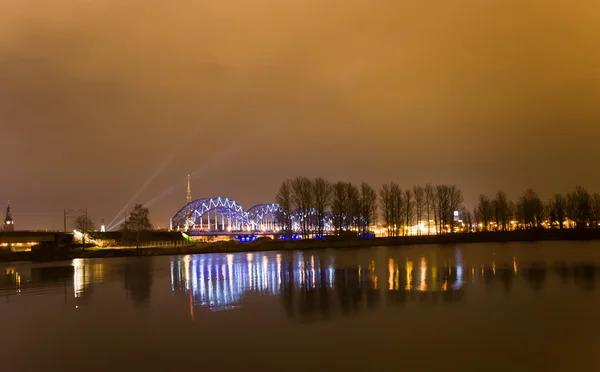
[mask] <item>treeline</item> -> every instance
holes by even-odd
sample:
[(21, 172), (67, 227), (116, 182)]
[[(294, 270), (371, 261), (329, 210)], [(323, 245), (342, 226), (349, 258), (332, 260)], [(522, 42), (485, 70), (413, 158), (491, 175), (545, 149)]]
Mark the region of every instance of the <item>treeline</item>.
[(504, 231), (520, 229), (551, 228), (598, 228), (600, 221), (600, 193), (592, 194), (580, 185), (567, 194), (555, 194), (551, 199), (544, 202), (535, 191), (528, 188), (516, 202), (509, 200), (505, 192), (499, 190), (493, 199), (483, 194), (479, 196), (477, 204), (472, 212), (463, 207), (464, 198), (460, 189), (454, 185), (418, 185), (404, 189), (394, 182), (382, 185), (378, 192), (366, 182), (357, 185), (347, 182), (331, 182), (323, 178), (298, 177), (283, 181), (276, 196), (276, 201), (284, 211), (278, 216), (279, 223), (284, 231), (300, 231), (305, 238), (311, 234), (322, 234), (327, 230), (339, 235), (346, 230), (367, 233), (378, 223), (379, 210), (382, 224), (387, 230), (388, 236), (415, 235), (438, 233), (486, 231)]
[(394, 182), (381, 186), (379, 197), (380, 204), (383, 215), (383, 220), (388, 232), (388, 236), (408, 235), (411, 227), (416, 225), (416, 229), (413, 233), (419, 235), (424, 233), (453, 231), (458, 221), (453, 212), (461, 210), (464, 199), (462, 192), (454, 185), (438, 185), (434, 186), (430, 184), (423, 186), (419, 185), (403, 190)]
[(496, 230), (503, 231), (518, 229), (553, 228), (598, 228), (600, 221), (600, 194), (596, 193), (592, 194), (585, 188), (581, 186), (577, 186), (574, 191), (563, 194), (557, 193), (545, 203), (534, 190), (527, 189), (516, 202), (509, 201), (504, 191), (499, 191), (493, 199), (483, 194), (479, 196), (477, 205), (474, 211), (474, 216), (479, 224), (478, 229), (484, 231)]
[[(333, 183), (323, 178), (295, 177), (297, 178), (286, 180), (282, 183), (276, 196), (276, 201), (281, 207), (283, 211), (278, 218), (283, 230), (286, 231), (299, 230), (304, 237), (308, 237), (312, 233), (323, 235), (326, 229), (333, 230), (336, 234), (340, 234), (344, 231), (358, 231), (366, 233), (377, 220), (377, 193), (371, 186), (364, 182), (359, 186), (346, 182), (339, 182)], [(293, 227), (293, 222), (299, 225)], [(325, 226), (328, 222), (332, 226)]]

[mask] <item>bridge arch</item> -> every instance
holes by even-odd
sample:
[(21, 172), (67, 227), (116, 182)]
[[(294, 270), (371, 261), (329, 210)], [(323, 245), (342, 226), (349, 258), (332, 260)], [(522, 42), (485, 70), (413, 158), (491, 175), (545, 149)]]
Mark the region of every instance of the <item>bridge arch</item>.
[(254, 225), (249, 217), (248, 213), (235, 201), (228, 198), (218, 197), (213, 198), (204, 198), (195, 200), (189, 203), (180, 210), (172, 219), (172, 229), (185, 230), (192, 230), (198, 232), (221, 232), (249, 231), (254, 230)]
[(252, 207), (248, 210), (249, 219), (255, 224), (255, 229), (262, 231), (277, 232), (282, 230), (282, 221), (281, 217), (286, 214), (284, 210), (279, 204), (271, 203), (273, 204), (259, 204)]

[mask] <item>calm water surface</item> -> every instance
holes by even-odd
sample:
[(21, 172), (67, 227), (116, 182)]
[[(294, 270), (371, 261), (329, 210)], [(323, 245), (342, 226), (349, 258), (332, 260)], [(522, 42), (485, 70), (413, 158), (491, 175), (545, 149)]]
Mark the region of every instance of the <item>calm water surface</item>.
[(142, 371), (201, 370), (233, 371), (242, 370), (407, 370), (533, 370), (568, 371), (582, 369), (600, 371), (600, 242), (553, 242), (467, 245), (455, 246), (385, 247), (294, 252), (279, 252), (81, 260), (43, 264), (0, 264), (0, 366), (2, 371), (97, 371), (136, 370)]

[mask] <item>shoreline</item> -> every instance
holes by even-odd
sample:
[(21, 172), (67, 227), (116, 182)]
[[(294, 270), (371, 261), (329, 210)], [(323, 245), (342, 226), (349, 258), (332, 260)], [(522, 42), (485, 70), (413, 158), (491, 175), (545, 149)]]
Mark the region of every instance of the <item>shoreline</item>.
[(133, 247), (95, 248), (69, 250), (62, 248), (41, 251), (23, 252), (0, 252), (0, 262), (12, 262), (21, 261), (43, 262), (84, 258), (97, 258), (153, 256), (250, 252), (269, 251), (285, 251), (354, 248), (365, 248), (381, 246), (411, 246), (436, 244), (441, 245), (484, 243), (531, 242), (546, 241), (575, 241), (600, 240), (600, 229), (578, 230), (566, 230), (544, 230), (470, 233), (377, 238), (371, 239), (343, 239), (335, 237), (324, 240), (306, 240), (294, 241), (264, 240), (246, 243), (234, 242), (223, 242), (190, 244), (184, 243), (180, 246), (159, 248), (153, 247), (137, 249)]

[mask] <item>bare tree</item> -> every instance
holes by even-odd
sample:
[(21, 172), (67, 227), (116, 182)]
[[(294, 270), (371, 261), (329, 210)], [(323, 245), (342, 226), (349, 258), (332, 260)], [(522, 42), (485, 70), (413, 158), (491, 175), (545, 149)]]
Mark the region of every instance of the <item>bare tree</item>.
[(599, 228), (600, 222), (600, 194), (596, 193), (595, 192), (592, 196), (591, 206), (593, 226), (595, 228)]
[(527, 189), (521, 198), (517, 206), (522, 224), (527, 228), (536, 228), (540, 227), (543, 221), (544, 209), (543, 204), (537, 193), (531, 189)]
[(153, 228), (149, 218), (149, 210), (141, 204), (135, 204), (133, 210), (123, 224), (123, 231), (124, 239), (129, 242), (135, 242), (136, 248), (139, 249), (140, 245), (149, 235), (150, 230)]
[(360, 193), (357, 187), (350, 183), (346, 183), (347, 201), (346, 211), (347, 221), (347, 230), (358, 229), (361, 224), (360, 208), (361, 204), (360, 199)]
[(465, 225), (465, 232), (469, 233), (470, 231), (471, 233), (471, 229), (473, 222), (473, 217), (471, 212), (469, 211), (463, 206), (461, 209), (460, 213), (462, 217), (463, 221)]
[(393, 201), (393, 223), (394, 221), (393, 230), (393, 236), (398, 236), (403, 223), (402, 224), (404, 213), (404, 200), (402, 191), (399, 186), (399, 185), (392, 181), (390, 188), (392, 201)]
[(555, 194), (552, 199), (548, 203), (548, 213), (551, 223), (558, 223), (560, 229), (563, 229), (567, 211), (567, 199), (561, 194)]
[(331, 183), (323, 178), (319, 177), (314, 180), (312, 186), (314, 193), (314, 204), (317, 215), (317, 225), (318, 235), (322, 236), (324, 233), (325, 211), (329, 208), (331, 201), (332, 191), (332, 187)]
[(426, 208), (426, 200), (425, 189), (419, 185), (415, 185), (412, 190), (413, 190), (415, 210), (416, 219), (417, 223), (417, 234), (421, 236), (421, 231), (420, 224), (423, 217), (424, 208)]
[(449, 209), (446, 214), (450, 221), (450, 231), (454, 233), (454, 227), (456, 222), (453, 216), (454, 211), (459, 211), (464, 201), (464, 198), (462, 192), (459, 188), (453, 185), (448, 188), (448, 199), (449, 199), (448, 203)]
[(288, 179), (282, 182), (279, 189), (275, 199), (277, 204), (279, 204), (281, 210), (277, 214), (277, 218), (278, 222), (281, 226), (282, 230), (286, 233), (291, 234), (292, 232), (292, 205), (293, 205), (291, 180)]
[(483, 223), (483, 231), (487, 232), (494, 213), (493, 205), (489, 197), (483, 194), (482, 193), (479, 197), (477, 206), (475, 210), (475, 216), (479, 222)]
[(415, 204), (412, 197), (412, 193), (410, 189), (406, 189), (404, 192), (404, 209), (405, 223), (404, 234), (408, 235), (411, 226), (414, 218), (414, 210)]
[(436, 218), (439, 225), (438, 232), (443, 233), (449, 224), (449, 219), (451, 219), (451, 191), (450, 187), (446, 185), (437, 185), (435, 189)]
[(510, 209), (510, 205), (505, 192), (500, 190), (493, 201), (493, 205), (495, 221), (497, 225), (502, 231), (506, 231), (508, 229), (510, 222), (510, 217), (511, 213)]
[(574, 218), (573, 218), (576, 223), (576, 227), (581, 228), (585, 228), (590, 225), (591, 215), (591, 197), (589, 193), (585, 188), (581, 186), (577, 186), (574, 191), (571, 195), (571, 203), (573, 203), (574, 211)]
[(335, 228), (337, 234), (340, 235), (345, 226), (346, 216), (346, 207), (348, 198), (347, 197), (346, 184), (343, 182), (338, 182), (333, 185), (332, 202), (332, 208), (333, 220)]
[(363, 182), (361, 185), (361, 212), (363, 224), (362, 229), (363, 233), (369, 233), (370, 226), (376, 221), (377, 217), (377, 194), (375, 190), (367, 183)]
[(294, 178), (291, 183), (292, 189), (292, 201), (295, 208), (297, 209), (300, 220), (300, 227), (303, 238), (308, 238), (311, 232), (311, 214), (310, 214), (314, 199), (313, 196), (313, 184), (309, 178), (302, 176)]
[(381, 186), (379, 194), (379, 198), (381, 210), (383, 214), (384, 223), (386, 224), (388, 236), (393, 236), (392, 231), (393, 226), (394, 222), (394, 212), (393, 205), (394, 207), (394, 202), (390, 188), (390, 185), (386, 184)]
[(86, 233), (91, 230), (95, 230), (95, 226), (93, 222), (90, 218), (83, 214), (76, 217), (74, 223), (74, 228), (79, 231), (83, 233)]
[(435, 198), (435, 194), (433, 186), (429, 183), (425, 186), (424, 193), (425, 191), (425, 205), (427, 217), (427, 233), (429, 234), (431, 230), (430, 231), (430, 227), (431, 213), (434, 213)]

